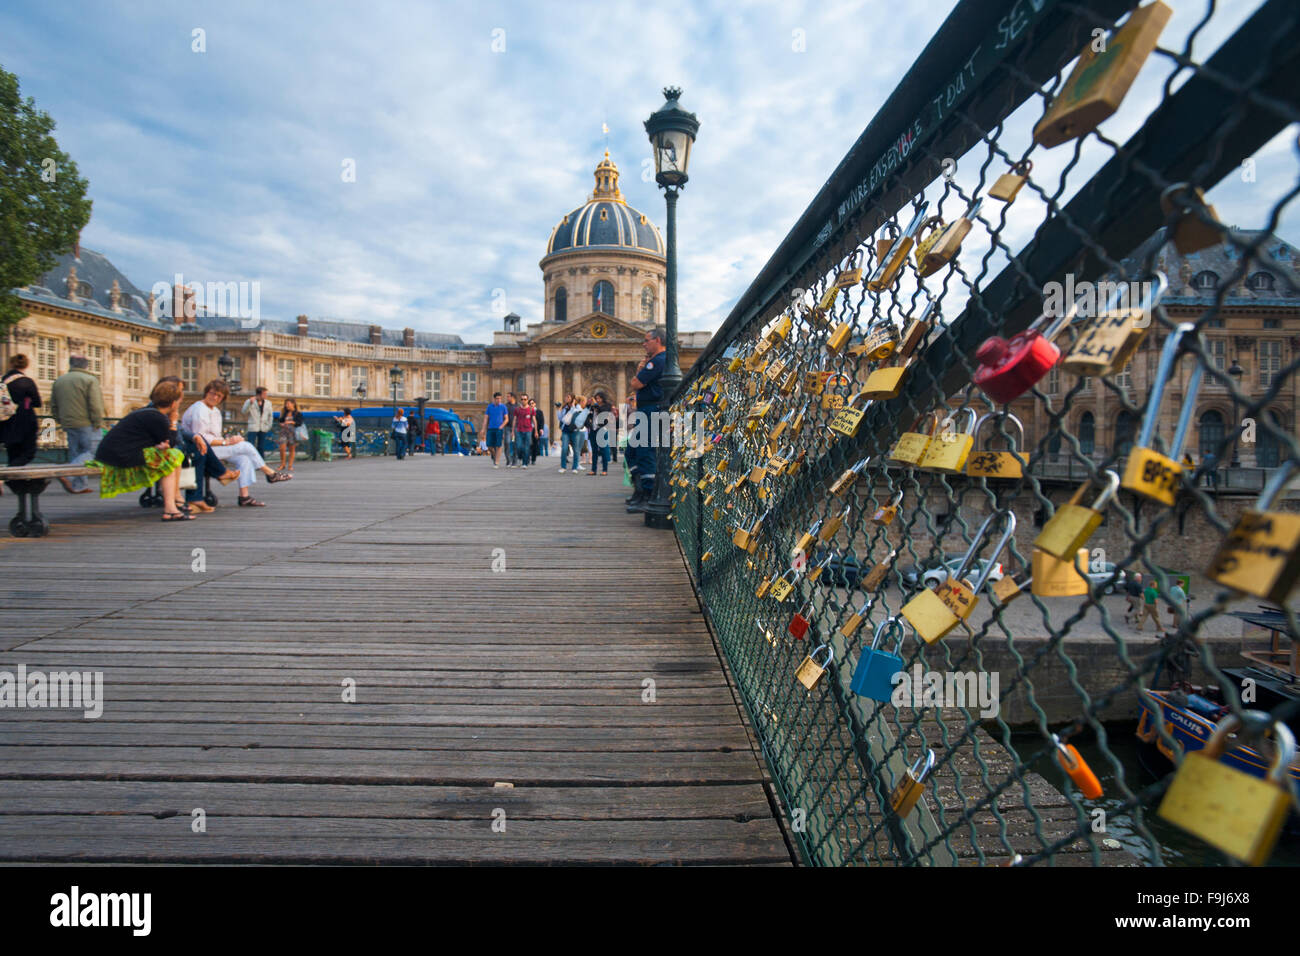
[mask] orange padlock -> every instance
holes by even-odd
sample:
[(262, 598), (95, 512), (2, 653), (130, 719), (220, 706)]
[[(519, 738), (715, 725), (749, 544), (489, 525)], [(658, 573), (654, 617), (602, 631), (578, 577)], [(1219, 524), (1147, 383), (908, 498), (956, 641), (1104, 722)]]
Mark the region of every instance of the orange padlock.
[(1103, 794), (1103, 789), (1096, 775), (1073, 745), (1062, 743), (1057, 735), (1053, 734), (1052, 738), (1057, 750), (1057, 760), (1086, 799), (1099, 799)]

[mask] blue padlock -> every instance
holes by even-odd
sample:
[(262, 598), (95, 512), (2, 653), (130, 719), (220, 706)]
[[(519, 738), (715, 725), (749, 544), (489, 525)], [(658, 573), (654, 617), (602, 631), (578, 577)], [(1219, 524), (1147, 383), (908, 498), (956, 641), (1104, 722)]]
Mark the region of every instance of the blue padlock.
[[(890, 701), (893, 691), (893, 677), (904, 669), (902, 657), (897, 653), (906, 634), (897, 615), (886, 620), (877, 628), (871, 647), (865, 650), (861, 654), (851, 682), (851, 690), (855, 693), (881, 703)], [(891, 626), (899, 632), (893, 654), (878, 648), (883, 635)]]

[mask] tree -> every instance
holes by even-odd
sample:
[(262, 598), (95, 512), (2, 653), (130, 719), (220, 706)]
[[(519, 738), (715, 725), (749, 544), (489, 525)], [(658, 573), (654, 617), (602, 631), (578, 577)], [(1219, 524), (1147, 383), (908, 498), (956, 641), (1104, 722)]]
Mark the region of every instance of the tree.
[(0, 334), (27, 314), (13, 289), (30, 284), (55, 265), (56, 257), (72, 248), (91, 215), (92, 202), (86, 196), (88, 182), (79, 176), (76, 164), (60, 149), (52, 134), (55, 123), (47, 113), (37, 110), (32, 98), (21, 99), (17, 77), (0, 68)]

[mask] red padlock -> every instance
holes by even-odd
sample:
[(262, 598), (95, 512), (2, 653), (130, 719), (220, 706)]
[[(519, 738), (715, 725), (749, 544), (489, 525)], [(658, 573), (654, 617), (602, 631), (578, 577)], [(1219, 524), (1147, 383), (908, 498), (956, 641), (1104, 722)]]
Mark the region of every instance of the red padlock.
[(788, 633), (797, 640), (804, 640), (811, 626), (811, 619), (804, 613), (811, 610), (811, 600), (795, 613), (787, 628)]
[(1044, 313), (1024, 331), (1016, 334), (1009, 341), (999, 336), (993, 336), (982, 342), (975, 353), (979, 365), (973, 375), (973, 382), (990, 398), (1000, 404), (1008, 404), (1023, 394), (1044, 377), (1061, 358), (1061, 350), (1051, 341), (1073, 319), (1084, 299), (1080, 297), (1063, 316), (1058, 317), (1045, 334), (1038, 329), (1050, 316)]

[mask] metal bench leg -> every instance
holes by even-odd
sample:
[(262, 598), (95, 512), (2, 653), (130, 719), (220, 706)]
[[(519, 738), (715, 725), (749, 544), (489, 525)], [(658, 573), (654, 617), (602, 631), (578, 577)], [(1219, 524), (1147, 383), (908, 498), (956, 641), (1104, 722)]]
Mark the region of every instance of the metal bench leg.
[(18, 511), (9, 523), (9, 530), (14, 537), (28, 537), (27, 508), (27, 490), (19, 490), (28, 483), (23, 483), (9, 483), (10, 490), (14, 492), (18, 503)]
[(31, 507), (31, 513), (27, 523), (27, 535), (33, 537), (42, 537), (48, 534), (50, 526), (48, 521), (39, 509), (39, 497), (49, 484), (49, 480), (33, 480), (30, 491)]

